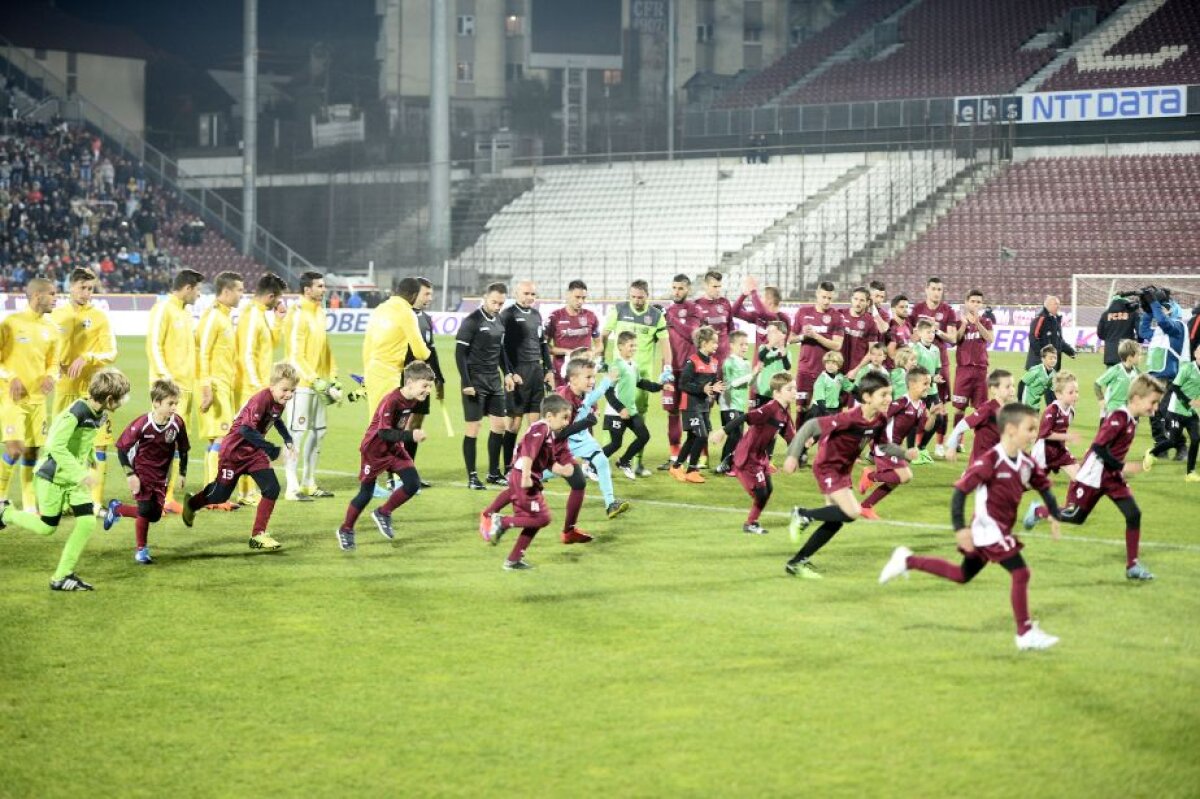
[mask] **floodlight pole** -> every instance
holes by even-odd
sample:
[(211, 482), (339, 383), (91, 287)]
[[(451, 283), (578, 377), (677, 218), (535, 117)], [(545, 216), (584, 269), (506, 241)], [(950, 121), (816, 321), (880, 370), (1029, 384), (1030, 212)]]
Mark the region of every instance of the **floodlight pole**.
[(242, 189), (243, 228), (242, 233), (242, 254), (249, 257), (252, 253), (256, 220), (256, 171), (257, 123), (257, 0), (244, 0), (243, 79), (242, 110), (243, 114)]
[(677, 0), (668, 0), (667, 65), (667, 150), (668, 160), (673, 160), (675, 145), (676, 78), (676, 6)]
[[(429, 233), (429, 263), (435, 265), (444, 263), (450, 257), (450, 153), (449, 96), (450, 74), (448, 31), (448, 0), (431, 0), (431, 65), (429, 145), (430, 159), (429, 187), (428, 191), (430, 216)], [(443, 297), (448, 295), (449, 286), (442, 286)]]

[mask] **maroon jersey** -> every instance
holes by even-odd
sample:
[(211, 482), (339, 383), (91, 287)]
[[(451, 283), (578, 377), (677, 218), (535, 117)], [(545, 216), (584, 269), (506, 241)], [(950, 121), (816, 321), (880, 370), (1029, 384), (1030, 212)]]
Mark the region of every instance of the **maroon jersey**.
[(973, 461), (983, 453), (999, 445), (1000, 437), (996, 415), (1000, 408), (1000, 404), (997, 400), (992, 399), (966, 417), (965, 421), (970, 429), (974, 431), (974, 436), (971, 457)]
[[(988, 344), (976, 324), (968, 323), (965, 328), (963, 337), (958, 343), (956, 353), (956, 363), (959, 368), (965, 367), (986, 369), (988, 365)], [(990, 332), (994, 326), (990, 319), (980, 317), (977, 323)]]
[(1043, 413), (1033, 454), (1035, 460), (1042, 469), (1053, 468), (1055, 465), (1074, 462), (1064, 440), (1048, 440), (1047, 436), (1068, 433), (1074, 416), (1074, 408), (1062, 406), (1058, 400), (1049, 404)]
[(116, 443), (116, 448), (124, 453), (140, 481), (164, 482), (168, 479), (170, 468), (177, 451), (185, 457), (190, 448), (184, 420), (177, 414), (172, 414), (171, 418), (162, 426), (157, 425), (150, 414), (143, 414), (135, 419), (122, 433)]
[[(948, 303), (943, 302), (936, 307), (931, 307), (923, 301), (912, 306), (909, 319), (913, 320), (912, 325), (924, 317), (933, 321), (942, 332), (949, 333), (952, 328), (956, 328), (958, 321), (956, 314)], [(950, 349), (953, 345), (944, 341), (940, 337), (935, 340), (943, 350)]]
[(555, 389), (555, 393), (570, 403), (571, 409), (570, 419), (576, 422), (578, 410), (583, 406), (584, 395), (578, 395), (572, 390), (568, 384), (563, 384)]
[[(795, 335), (803, 336), (803, 327), (808, 324), (818, 333), (827, 338), (833, 339), (843, 334), (842, 317), (841, 312), (832, 307), (824, 311), (818, 311), (814, 305), (798, 307), (793, 320), (792, 331)], [(797, 370), (798, 375), (818, 376), (824, 369), (823, 362), (824, 355), (830, 351), (813, 339), (805, 337), (801, 339), (800, 355)]]
[(709, 326), (714, 328), (718, 336), (717, 360), (722, 361), (729, 355), (729, 335), (734, 329), (734, 316), (733, 305), (728, 298), (722, 297), (710, 299), (704, 295), (692, 301), (696, 314), (698, 326)]
[(879, 334), (874, 318), (868, 313), (855, 317), (848, 311), (843, 311), (842, 316), (844, 335), (841, 351), (844, 359), (845, 369), (848, 373), (856, 369), (866, 355), (871, 343), (879, 340)]
[[(1091, 447), (1105, 446), (1113, 457), (1123, 462), (1128, 454), (1135, 437), (1139, 420), (1123, 407), (1110, 413), (1103, 419)], [(1092, 487), (1099, 487), (1101, 474), (1106, 471), (1102, 460), (1090, 448), (1074, 480)]]
[[(890, 321), (888, 329), (883, 338), (885, 346), (894, 342), (896, 349), (909, 345), (912, 339), (913, 332), (907, 318), (902, 319), (893, 317)], [(890, 369), (896, 366), (890, 354), (884, 364)]]
[(868, 421), (863, 414), (862, 407), (858, 407), (819, 419), (821, 434), (817, 445), (818, 453), (813, 463), (814, 472), (833, 472), (848, 475), (866, 443), (881, 438), (888, 420), (885, 414), (880, 414)]
[(757, 468), (763, 468), (769, 461), (768, 446), (778, 433), (789, 444), (795, 435), (795, 429), (787, 409), (778, 402), (772, 400), (752, 410), (745, 414), (746, 429), (734, 452), (733, 463), (738, 471), (752, 471)]
[(715, 355), (709, 356), (693, 353), (689, 358), (679, 378), (680, 396), (680, 410), (706, 412), (711, 408), (712, 397), (704, 391), (704, 386), (717, 382), (719, 378), (720, 363)]
[(259, 449), (246, 441), (241, 432), (243, 426), (249, 427), (261, 434), (265, 435), (274, 424), (279, 421), (285, 406), (275, 401), (269, 388), (265, 388), (251, 396), (233, 420), (229, 432), (222, 441), (221, 452), (223, 459), (237, 450), (247, 448), (257, 451)]
[[(927, 410), (924, 402), (920, 400), (914, 401), (906, 395), (897, 400), (893, 401), (886, 412), (887, 422), (880, 443), (889, 443), (899, 445), (904, 445), (910, 432), (915, 429), (919, 431), (924, 428), (928, 417)], [(884, 455), (882, 451), (877, 448), (876, 455)]]
[(695, 352), (692, 334), (700, 325), (698, 313), (693, 303), (687, 299), (680, 301), (675, 301), (664, 307), (664, 316), (670, 342), (672, 367), (675, 372), (680, 372), (690, 356)]
[[(747, 295), (740, 295), (733, 304), (735, 317), (755, 325), (755, 359), (757, 359), (758, 348), (766, 344), (767, 330), (767, 325), (772, 322), (779, 321), (787, 328), (791, 328), (791, 319), (781, 311), (771, 312), (762, 302), (756, 290)], [(748, 310), (743, 306), (748, 298), (753, 308)]]
[(1036, 464), (1030, 456), (1021, 452), (1011, 459), (999, 445), (973, 458), (971, 465), (954, 486), (963, 493), (974, 493), (974, 515), (971, 524), (973, 542), (976, 547), (988, 547), (998, 544), (1011, 535), (1023, 494), (1031, 488), (1043, 493), (1051, 488), (1046, 475)]
[[(565, 306), (549, 314), (545, 323), (545, 339), (555, 347), (571, 350), (591, 347), (594, 339), (600, 336), (600, 326), (598, 318), (591, 310), (583, 308), (576, 314), (572, 315)], [(560, 373), (566, 356), (553, 355), (554, 370), (556, 374)]]
[[(573, 461), (566, 439), (560, 440), (554, 436), (547, 423), (543, 418), (531, 425), (517, 447), (514, 457), (514, 464), (525, 456), (531, 460), (531, 474), (534, 490), (541, 490), (541, 476), (556, 463), (570, 465)], [(519, 487), (522, 472), (514, 467), (509, 478)]]
[(378, 435), (381, 431), (389, 429), (404, 429), (409, 418), (420, 402), (403, 396), (401, 389), (397, 388), (385, 396), (377, 408), (360, 444), (360, 452), (365, 458), (377, 460), (408, 455), (403, 443), (398, 441), (392, 442), (386, 441)]

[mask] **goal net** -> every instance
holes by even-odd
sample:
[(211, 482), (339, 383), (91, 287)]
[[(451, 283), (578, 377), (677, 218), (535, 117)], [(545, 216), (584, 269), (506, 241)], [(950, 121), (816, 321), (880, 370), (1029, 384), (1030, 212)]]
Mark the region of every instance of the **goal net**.
[(1190, 310), (1200, 303), (1200, 268), (1194, 274), (1159, 274), (1137, 273), (1107, 274), (1071, 274), (1070, 319), (1065, 321), (1064, 326), (1070, 328), (1065, 334), (1078, 345), (1091, 349), (1096, 347), (1096, 327), (1104, 310), (1110, 303), (1114, 295), (1139, 289), (1150, 284), (1170, 289), (1172, 298), (1182, 306), (1185, 320), (1190, 315)]

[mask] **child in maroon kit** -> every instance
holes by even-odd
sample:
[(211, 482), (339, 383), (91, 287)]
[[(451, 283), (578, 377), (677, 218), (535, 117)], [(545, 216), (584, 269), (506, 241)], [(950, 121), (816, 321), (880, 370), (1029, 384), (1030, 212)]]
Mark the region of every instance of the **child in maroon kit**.
[(988, 401), (957, 423), (946, 443), (945, 459), (953, 463), (957, 458), (958, 446), (962, 436), (968, 429), (974, 431), (971, 458), (972, 463), (982, 454), (990, 450), (999, 443), (1000, 434), (996, 419), (1000, 408), (1015, 401), (1015, 386), (1011, 372), (1001, 369), (997, 369), (988, 374), (987, 381)]
[(554, 435), (566, 428), (571, 418), (571, 407), (569, 402), (556, 393), (544, 398), (541, 405), (541, 419), (530, 426), (518, 445), (513, 466), (508, 475), (508, 490), (511, 495), (514, 513), (510, 517), (492, 513), (488, 528), (485, 532), (485, 539), (494, 546), (508, 529), (521, 528), (520, 535), (504, 564), (505, 571), (527, 570), (535, 567), (524, 559), (524, 553), (538, 532), (550, 523), (550, 515), (542, 491), (542, 473), (547, 470), (567, 478), (577, 471), (567, 443)]
[[(998, 417), (1001, 439), (998, 445), (977, 457), (955, 486), (951, 502), (952, 522), (963, 559), (960, 566), (939, 558), (915, 556), (908, 547), (898, 547), (881, 572), (879, 582), (884, 584), (912, 569), (923, 571), (960, 584), (967, 584), (990, 562), (1000, 564), (1011, 576), (1010, 598), (1017, 629), (1016, 645), (1019, 650), (1046, 649), (1055, 645), (1059, 639), (1042, 631), (1030, 617), (1028, 609), (1028, 587), (1030, 572), (1021, 554), (1023, 546), (1013, 531), (1022, 494), (1030, 488), (1037, 490), (1046, 501), (1050, 516), (1057, 518), (1059, 514), (1048, 478), (1026, 452), (1036, 439), (1039, 425), (1035, 408), (1011, 402), (1002, 408)], [(965, 523), (964, 511), (967, 493), (973, 493), (975, 500), (974, 516), (970, 526)], [(1052, 522), (1052, 536), (1058, 537), (1058, 522)]]
[(170, 380), (160, 379), (153, 382), (151, 389), (152, 411), (138, 417), (123, 431), (116, 444), (118, 458), (127, 476), (130, 492), (137, 505), (123, 503), (116, 498), (108, 502), (102, 526), (108, 531), (120, 517), (136, 518), (136, 541), (135, 562), (149, 566), (153, 561), (148, 546), (148, 527), (161, 519), (171, 467), (178, 451), (180, 475), (177, 489), (182, 493), (186, 476), (187, 458), (190, 447), (184, 420), (174, 412), (182, 395), (179, 387)]
[[(1081, 526), (1102, 497), (1109, 497), (1124, 515), (1126, 526), (1126, 579), (1146, 582), (1155, 577), (1139, 560), (1141, 512), (1123, 475), (1151, 470), (1154, 459), (1149, 453), (1142, 463), (1124, 463), (1135, 437), (1139, 418), (1154, 414), (1165, 392), (1164, 383), (1149, 375), (1139, 375), (1130, 385), (1126, 406), (1113, 411), (1105, 417), (1088, 452), (1068, 488), (1065, 506), (1061, 514), (1061, 522)], [(1025, 517), (1026, 529), (1032, 528), (1038, 520), (1049, 515), (1046, 507), (1034, 503)]]
[[(883, 443), (903, 446), (912, 431), (921, 431), (925, 437), (933, 433), (939, 415), (944, 414), (944, 407), (940, 401), (931, 408), (926, 408), (923, 399), (928, 393), (932, 377), (925, 368), (916, 365), (906, 373), (907, 394), (891, 403), (886, 413), (887, 422), (883, 434)], [(911, 482), (913, 475), (909, 463), (917, 459), (921, 453), (917, 447), (910, 448), (901, 456), (887, 454), (877, 446), (872, 448), (873, 466), (863, 470), (858, 484), (859, 494), (866, 494), (874, 482), (879, 485), (861, 504), (861, 517), (871, 520), (880, 519), (873, 507), (886, 498), (897, 486)]]
[(403, 385), (385, 396), (377, 408), (360, 445), (360, 487), (356, 496), (350, 500), (343, 523), (336, 534), (340, 549), (347, 551), (356, 549), (354, 525), (373, 497), (377, 479), (388, 472), (398, 476), (399, 484), (384, 503), (370, 515), (383, 536), (390, 540), (396, 536), (391, 521), (392, 512), (409, 500), (421, 489), (420, 477), (411, 456), (406, 448), (410, 443), (425, 441), (426, 435), (421, 429), (407, 430), (409, 420), (416, 408), (429, 396), (436, 378), (434, 371), (426, 362), (418, 360), (409, 363), (403, 370)]
[(286, 404), (294, 396), (298, 380), (297, 368), (286, 362), (279, 362), (273, 366), (268, 387), (252, 395), (238, 413), (222, 443), (218, 465), (217, 479), (193, 495), (185, 495), (181, 516), (185, 526), (192, 527), (196, 511), (207, 505), (225, 503), (234, 492), (239, 477), (247, 475), (253, 479), (263, 496), (258, 505), (249, 544), (249, 549), (272, 551), (280, 549), (283, 545), (267, 533), (267, 526), (281, 489), (270, 462), (279, 456), (281, 448), (265, 439), (265, 434), (272, 426), (278, 431), (284, 442), (288, 458), (295, 457), (291, 436), (281, 417)]
[(801, 532), (814, 521), (823, 522), (784, 568), (788, 574), (808, 579), (823, 579), (809, 559), (834, 536), (846, 522), (854, 522), (862, 513), (852, 488), (852, 471), (864, 444), (874, 441), (884, 454), (901, 456), (906, 452), (903, 446), (883, 442), (883, 432), (888, 420), (886, 414), (892, 395), (890, 379), (871, 372), (859, 382), (860, 405), (832, 416), (814, 418), (804, 423), (788, 447), (784, 471), (791, 474), (797, 470), (800, 457), (808, 442), (819, 436), (818, 453), (813, 463), (813, 475), (826, 502), (824, 507), (807, 509), (794, 506), (789, 531), (793, 541), (798, 541)]
[(796, 433), (789, 413), (796, 396), (796, 389), (792, 375), (786, 372), (779, 372), (771, 376), (769, 386), (771, 394), (770, 400), (734, 418), (722, 429), (713, 432), (710, 437), (710, 446), (719, 446), (732, 431), (739, 429), (744, 421), (748, 426), (732, 456), (733, 469), (739, 481), (752, 499), (752, 506), (742, 529), (747, 534), (763, 535), (769, 532), (759, 524), (759, 519), (769, 500), (773, 490), (770, 474), (770, 446), (778, 432), (789, 444)]

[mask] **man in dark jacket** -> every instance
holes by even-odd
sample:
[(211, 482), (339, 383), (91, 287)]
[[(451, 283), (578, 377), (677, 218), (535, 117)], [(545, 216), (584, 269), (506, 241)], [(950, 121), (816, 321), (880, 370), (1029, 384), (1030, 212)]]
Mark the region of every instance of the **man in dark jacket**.
[(1064, 353), (1073, 358), (1076, 354), (1074, 348), (1063, 339), (1058, 297), (1047, 296), (1042, 311), (1034, 318), (1030, 326), (1029, 343), (1025, 367), (1027, 369), (1037, 364), (1040, 360), (1040, 351), (1047, 345), (1054, 346), (1058, 353), (1055, 368), (1057, 372), (1061, 367), (1061, 357)]
[(1116, 295), (1102, 314), (1097, 327), (1098, 338), (1104, 343), (1104, 366), (1109, 367), (1121, 362), (1117, 352), (1120, 342), (1127, 339), (1137, 340), (1140, 317), (1139, 303), (1136, 298)]

